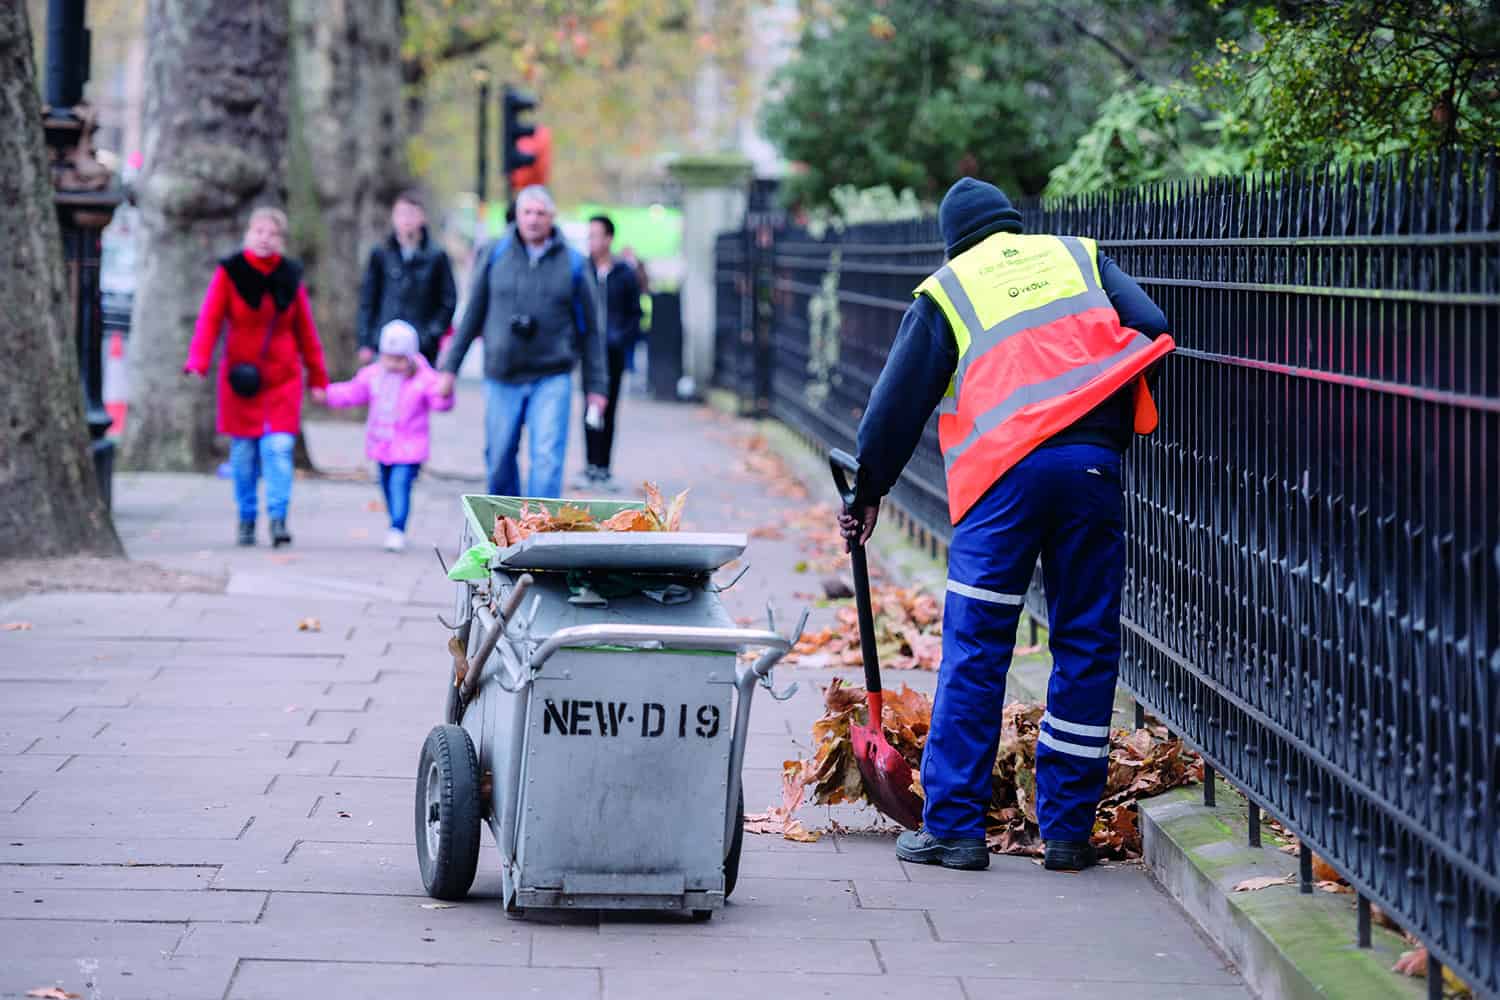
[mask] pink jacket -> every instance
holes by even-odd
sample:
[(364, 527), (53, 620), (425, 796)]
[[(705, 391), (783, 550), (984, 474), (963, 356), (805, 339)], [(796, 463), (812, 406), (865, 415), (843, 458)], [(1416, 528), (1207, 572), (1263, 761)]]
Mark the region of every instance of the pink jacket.
[(416, 371), (406, 376), (386, 371), (378, 360), (362, 368), (351, 381), (330, 384), (327, 388), (327, 404), (332, 407), (369, 406), (366, 435), (366, 454), (380, 464), (412, 464), (425, 462), (429, 455), (429, 411), (450, 411), (454, 403), (453, 396), (441, 396), (438, 391), (440, 377), (421, 355), (412, 355)]

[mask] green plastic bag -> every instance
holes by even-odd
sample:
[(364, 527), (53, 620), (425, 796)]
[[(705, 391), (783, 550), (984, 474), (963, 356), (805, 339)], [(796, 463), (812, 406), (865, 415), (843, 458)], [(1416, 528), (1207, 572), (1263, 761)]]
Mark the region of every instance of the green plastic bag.
[(499, 550), (492, 542), (485, 540), (476, 544), (461, 554), (448, 571), (448, 579), (455, 581), (480, 581), (487, 580), (489, 575), (488, 563)]

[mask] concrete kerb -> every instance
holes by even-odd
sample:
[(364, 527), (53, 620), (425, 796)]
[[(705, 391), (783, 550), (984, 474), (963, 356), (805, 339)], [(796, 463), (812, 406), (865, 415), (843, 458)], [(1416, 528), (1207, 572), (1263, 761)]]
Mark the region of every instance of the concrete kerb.
[[(1158, 880), (1239, 969), (1252, 988), (1264, 997), (1365, 999), (1425, 997), (1425, 984), (1389, 971), (1406, 946), (1400, 935), (1380, 926), (1372, 927), (1372, 948), (1362, 949), (1356, 946), (1356, 914), (1351, 895), (1321, 892), (1303, 895), (1296, 883), (1297, 859), (1278, 850), (1268, 837), (1264, 848), (1247, 847), (1247, 803), (1220, 781), (1216, 808), (1203, 806), (1201, 786), (1179, 789), (1139, 803), (1145, 860)], [(1258, 876), (1290, 878), (1289, 884), (1235, 893), (1234, 885)]]

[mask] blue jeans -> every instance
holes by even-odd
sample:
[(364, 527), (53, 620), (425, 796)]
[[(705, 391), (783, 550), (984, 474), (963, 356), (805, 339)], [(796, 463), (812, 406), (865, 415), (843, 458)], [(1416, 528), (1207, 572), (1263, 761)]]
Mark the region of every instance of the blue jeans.
[(258, 514), (258, 480), (263, 476), (266, 482), (266, 507), (271, 519), (286, 519), (293, 477), (293, 457), (295, 434), (276, 432), (257, 437), (233, 437), (230, 446), (230, 463), (233, 473), (235, 495), (240, 521), (254, 521)]
[(1053, 665), (1036, 757), (1036, 810), (1044, 840), (1087, 841), (1106, 780), (1109, 726), (1120, 655), (1120, 606), (1124, 569), (1121, 455), (1100, 445), (1072, 444), (1037, 449), (1006, 473), (959, 522), (952, 537), (943, 629), (943, 652), (929, 736), (920, 766), (926, 799), (923, 826), (938, 838), (982, 837), (1002, 719), (1005, 686), (1023, 598), (1040, 555), (1046, 592)]
[(381, 486), (390, 520), (391, 527), (404, 532), (408, 521), (412, 489), (420, 471), (420, 464), (379, 464)]
[[(561, 496), (565, 454), (568, 434), (572, 379), (567, 372), (520, 383), (508, 383), (486, 378), (486, 459), (488, 474), (488, 492), (493, 495), (553, 498)], [(529, 453), (528, 474), (523, 493), (518, 463), (518, 453), (523, 425), (529, 428)]]

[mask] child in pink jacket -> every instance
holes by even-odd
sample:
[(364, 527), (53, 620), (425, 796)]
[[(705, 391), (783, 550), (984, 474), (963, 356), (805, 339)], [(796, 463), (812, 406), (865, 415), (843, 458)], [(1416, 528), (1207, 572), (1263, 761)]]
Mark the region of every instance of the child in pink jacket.
[(442, 390), (439, 376), (420, 353), (418, 331), (402, 320), (388, 322), (380, 331), (378, 360), (360, 369), (351, 381), (330, 384), (325, 391), (313, 390), (314, 399), (335, 408), (367, 405), (366, 453), (379, 465), (381, 485), (391, 523), (383, 547), (396, 553), (405, 548), (405, 531), (410, 509), (411, 492), (421, 466), (429, 455), (429, 412), (452, 410), (453, 397)]

